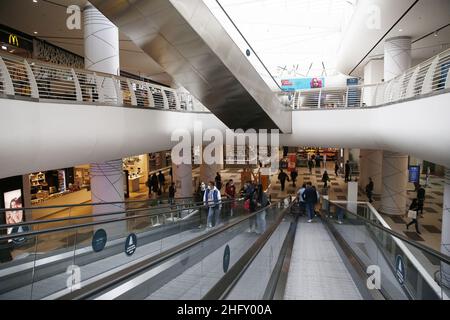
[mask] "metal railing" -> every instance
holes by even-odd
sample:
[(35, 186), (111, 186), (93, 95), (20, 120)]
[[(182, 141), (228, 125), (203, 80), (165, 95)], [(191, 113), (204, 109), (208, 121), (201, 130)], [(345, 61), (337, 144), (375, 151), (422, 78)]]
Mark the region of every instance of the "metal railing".
[(450, 89), (450, 48), (410, 69), (389, 81), (371, 85), (352, 85), (343, 87), (308, 89), (283, 93), (279, 96), (285, 106), (293, 109), (326, 108), (358, 108), (368, 106), (377, 106), (418, 97), (437, 92), (443, 92), (447, 89)]
[(190, 94), (178, 92), (171, 88), (133, 79), (103, 73), (71, 68), (42, 62), (37, 60), (27, 59), (5, 53), (0, 51), (0, 95), (6, 96), (25, 97), (42, 100), (59, 101), (71, 101), (84, 104), (98, 103), (104, 105), (126, 106), (161, 109), (206, 112), (209, 111)]
[[(328, 218), (332, 217), (330, 212), (334, 212), (335, 218), (343, 224), (339, 228), (337, 224), (333, 228), (352, 249), (365, 267), (372, 265), (378, 266), (385, 281), (381, 283), (381, 290), (387, 299), (397, 299), (405, 292), (407, 297), (411, 299), (441, 299), (448, 300), (448, 291), (442, 284), (438, 282), (435, 274), (440, 274), (450, 267), (450, 257), (412, 240), (401, 234), (392, 230), (382, 217), (370, 203), (362, 202), (332, 201), (325, 197), (323, 199), (324, 208)], [(399, 255), (404, 262), (405, 267), (403, 284), (397, 285), (393, 282), (389, 282), (388, 273), (397, 276), (398, 269), (396, 265)], [(363, 255), (358, 247), (370, 238), (374, 239), (376, 247), (371, 246), (370, 241), (365, 245), (372, 248)]]

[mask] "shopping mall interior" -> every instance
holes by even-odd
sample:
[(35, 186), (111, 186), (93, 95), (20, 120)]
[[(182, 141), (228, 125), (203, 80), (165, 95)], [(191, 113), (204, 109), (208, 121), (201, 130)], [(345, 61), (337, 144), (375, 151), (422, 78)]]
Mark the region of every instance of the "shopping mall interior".
[(450, 0), (139, 0), (1, 0), (0, 13), (0, 300), (449, 300), (450, 291)]

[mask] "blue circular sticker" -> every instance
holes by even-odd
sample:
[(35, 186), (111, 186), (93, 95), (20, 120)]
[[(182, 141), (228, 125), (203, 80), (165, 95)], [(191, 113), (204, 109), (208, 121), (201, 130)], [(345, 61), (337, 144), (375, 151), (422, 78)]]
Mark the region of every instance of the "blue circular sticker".
[(133, 255), (136, 250), (137, 246), (137, 238), (136, 234), (132, 233), (128, 235), (127, 239), (126, 237), (125, 248), (125, 252), (127, 256), (129, 256)]
[(225, 248), (223, 258), (223, 270), (225, 274), (228, 270), (230, 261), (230, 248), (228, 244)]
[(107, 235), (105, 230), (103, 229), (98, 229), (94, 234), (92, 241), (92, 247), (95, 252), (99, 252), (103, 250), (106, 244), (107, 240)]
[(250, 56), (251, 53), (249, 49), (246, 50), (246, 55), (249, 56)]
[(403, 259), (400, 255), (397, 255), (396, 258), (396, 276), (400, 284), (403, 285), (404, 283), (406, 274), (405, 273), (405, 267)]

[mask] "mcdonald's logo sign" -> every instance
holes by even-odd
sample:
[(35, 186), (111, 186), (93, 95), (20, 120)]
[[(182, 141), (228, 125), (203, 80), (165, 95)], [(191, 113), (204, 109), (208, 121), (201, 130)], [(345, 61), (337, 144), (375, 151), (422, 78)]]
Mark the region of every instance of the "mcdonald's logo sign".
[(19, 47), (19, 41), (17, 35), (11, 34), (10, 33), (8, 41), (10, 45), (13, 45)]

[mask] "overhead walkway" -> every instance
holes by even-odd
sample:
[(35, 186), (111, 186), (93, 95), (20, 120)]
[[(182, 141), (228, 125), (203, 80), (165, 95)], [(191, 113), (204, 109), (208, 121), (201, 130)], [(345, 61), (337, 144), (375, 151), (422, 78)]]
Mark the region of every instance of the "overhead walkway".
[[(322, 200), (322, 210), (312, 223), (305, 223), (304, 217), (291, 213), (292, 204), (289, 197), (251, 214), (238, 214), (210, 230), (182, 228), (176, 233), (153, 242), (145, 241), (146, 233), (138, 234), (138, 247), (131, 257), (121, 253), (90, 253), (90, 262), (81, 266), (82, 281), (80, 286), (67, 280), (72, 274), (60, 272), (40, 279), (35, 278), (32, 283), (3, 293), (0, 298), (43, 299), (178, 299), (182, 300), (197, 299), (336, 299), (344, 300), (371, 299), (448, 299), (449, 288), (440, 280), (445, 278), (450, 266), (450, 258), (392, 231), (369, 203), (331, 201), (325, 196)], [(75, 259), (65, 265), (76, 264), (82, 260)], [(229, 209), (222, 209), (222, 217), (227, 214)]]
[[(69, 167), (85, 163), (106, 161), (132, 155), (171, 149), (182, 135), (188, 132), (192, 135), (196, 122), (201, 123), (203, 131), (212, 128), (225, 132), (227, 126), (189, 95), (179, 94), (171, 89), (135, 80), (81, 70), (75, 70), (31, 60), (26, 60), (0, 53), (0, 149), (9, 151), (0, 153), (0, 178), (56, 168)], [(369, 86), (351, 86), (340, 88), (327, 88), (287, 93), (279, 98), (287, 103), (281, 110), (292, 115), (292, 134), (280, 134), (280, 144), (287, 146), (307, 145), (391, 150), (406, 153), (445, 166), (450, 166), (450, 152), (445, 152), (450, 144), (450, 109), (448, 105), (450, 98), (450, 50), (446, 50), (388, 82)], [(67, 126), (68, 119), (75, 125)], [(242, 117), (239, 111), (234, 117)]]

